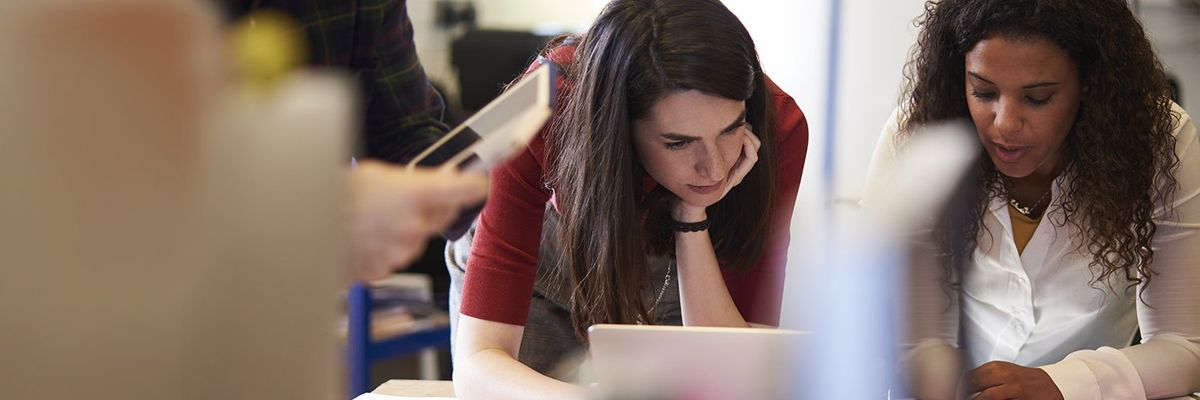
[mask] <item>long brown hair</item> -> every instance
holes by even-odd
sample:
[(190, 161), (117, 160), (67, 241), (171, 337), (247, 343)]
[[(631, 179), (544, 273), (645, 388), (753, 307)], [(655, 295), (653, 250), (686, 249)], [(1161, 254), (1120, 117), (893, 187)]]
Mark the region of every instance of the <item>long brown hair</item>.
[(762, 257), (775, 199), (777, 157), (775, 153), (770, 97), (752, 39), (740, 21), (717, 0), (614, 0), (608, 4), (588, 31), (578, 39), (575, 62), (564, 66), (569, 91), (561, 117), (553, 122), (550, 150), (549, 185), (554, 188), (560, 212), (555, 263), (563, 289), (568, 292), (573, 325), (578, 337), (586, 341), (586, 328), (595, 323), (629, 323), (654, 321), (642, 294), (649, 283), (647, 255), (673, 256), (673, 235), (667, 228), (668, 208), (674, 195), (660, 187), (646, 195), (640, 181), (644, 174), (633, 146), (633, 122), (644, 117), (655, 103), (674, 91), (697, 90), (714, 96), (746, 101), (747, 119), (764, 145), (759, 161), (741, 183), (708, 210), (715, 250), (724, 267), (747, 271)]
[[(936, 121), (969, 117), (964, 85), (965, 54), (984, 38), (998, 36), (1020, 39), (1044, 39), (1060, 45), (1078, 65), (1083, 93), (1076, 119), (1064, 145), (1065, 160), (1071, 163), (1061, 205), (1066, 219), (1055, 223), (1069, 223), (1083, 233), (1079, 247), (1092, 255), (1093, 283), (1109, 280), (1114, 274), (1125, 279), (1129, 288), (1149, 282), (1154, 274), (1152, 241), (1157, 228), (1152, 215), (1157, 204), (1169, 205), (1177, 185), (1174, 172), (1178, 164), (1172, 130), (1179, 116), (1171, 111), (1169, 85), (1142, 27), (1124, 0), (947, 0), (926, 2), (925, 15), (918, 23), (923, 29), (904, 72), (907, 82), (902, 108), (907, 121), (901, 129)], [(939, 233), (948, 265), (956, 265), (968, 261), (977, 243), (987, 201), (1001, 191), (998, 173), (988, 158), (982, 156), (974, 172), (980, 182), (967, 206), (971, 217), (943, 227)]]

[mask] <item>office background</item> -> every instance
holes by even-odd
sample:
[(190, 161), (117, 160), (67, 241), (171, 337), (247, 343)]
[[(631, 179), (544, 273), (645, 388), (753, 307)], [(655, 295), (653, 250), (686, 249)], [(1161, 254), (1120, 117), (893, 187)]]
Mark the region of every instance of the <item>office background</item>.
[[(723, 0), (752, 32), (766, 73), (796, 100), (807, 116), (810, 130), (810, 144), (797, 207), (820, 208), (828, 189), (834, 202), (846, 204), (858, 201), (869, 162), (883, 124), (899, 100), (903, 67), (918, 30), (913, 21), (922, 13), (924, 0)], [(450, 104), (457, 104), (463, 92), (458, 83), (459, 72), (453, 61), (453, 43), (473, 30), (522, 32), (545, 37), (584, 30), (607, 1), (597, 0), (412, 0), (408, 2), (419, 56), (431, 80), (441, 88)], [(1152, 39), (1167, 70), (1179, 84), (1185, 109), (1200, 104), (1200, 0), (1142, 0), (1132, 2)], [(446, 9), (461, 10), (469, 6), (474, 10), (474, 27), (464, 23), (444, 25)], [(440, 251), (435, 245), (425, 260), (440, 262)], [(793, 219), (793, 232), (804, 220)], [(830, 148), (827, 137), (835, 138)], [(529, 56), (516, 56), (527, 61)]]

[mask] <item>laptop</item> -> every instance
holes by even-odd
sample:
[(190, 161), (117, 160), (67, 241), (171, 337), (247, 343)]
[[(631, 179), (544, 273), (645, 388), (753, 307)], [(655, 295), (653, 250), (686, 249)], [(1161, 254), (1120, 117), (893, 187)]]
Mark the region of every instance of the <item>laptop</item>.
[(590, 356), (597, 389), (618, 398), (772, 399), (784, 397), (786, 363), (800, 351), (806, 332), (778, 329), (695, 327), (597, 324), (589, 328)]

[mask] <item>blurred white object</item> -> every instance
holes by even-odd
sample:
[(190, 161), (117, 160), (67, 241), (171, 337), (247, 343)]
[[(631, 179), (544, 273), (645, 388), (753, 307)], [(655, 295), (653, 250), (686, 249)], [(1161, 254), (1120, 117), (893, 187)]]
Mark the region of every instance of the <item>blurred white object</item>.
[(198, 333), (197, 356), (221, 373), (201, 391), (210, 394), (205, 398), (257, 398), (330, 399), (336, 389), (338, 372), (337, 343), (333, 329), (337, 316), (336, 300), (348, 258), (344, 249), (344, 175), (349, 157), (348, 142), (356, 116), (351, 82), (341, 76), (299, 72), (283, 80), (268, 97), (252, 91), (229, 91), (204, 138), (201, 180), (205, 267), (192, 278), (199, 304), (184, 304), (181, 311), (196, 306), (207, 313), (190, 321), (205, 330)]
[(881, 169), (883, 178), (868, 184), (868, 196), (863, 199), (864, 210), (844, 208), (797, 207), (797, 218), (808, 222), (794, 237), (790, 272), (804, 275), (801, 287), (788, 287), (793, 314), (786, 317), (787, 327), (813, 332), (811, 340), (792, 360), (789, 395), (795, 398), (832, 399), (886, 398), (890, 390), (901, 386), (895, 380), (908, 320), (906, 283), (909, 275), (905, 239), (908, 233), (932, 222), (975, 159), (978, 145), (968, 125), (949, 124), (933, 126), (908, 138), (894, 165), (872, 165), (871, 169)]
[[(905, 138), (905, 143), (881, 143), (877, 148), (877, 152), (898, 147), (894, 163), (870, 166), (866, 192), (860, 204), (874, 219), (888, 223), (895, 229), (908, 231), (917, 228), (942, 212), (944, 203), (961, 182), (970, 166), (977, 159), (979, 145), (972, 126), (965, 120), (927, 125)], [(880, 141), (892, 139), (887, 135), (881, 135)]]
[(331, 399), (335, 392), (336, 344), (333, 332), (338, 277), (344, 264), (340, 227), (347, 137), (351, 129), (351, 93), (339, 78), (300, 75), (281, 85), (276, 96), (250, 101), (229, 91), (221, 55), (220, 22), (208, 2), (173, 0), (41, 0), (6, 2), (0, 10), (0, 222), (0, 397), (63, 399)]

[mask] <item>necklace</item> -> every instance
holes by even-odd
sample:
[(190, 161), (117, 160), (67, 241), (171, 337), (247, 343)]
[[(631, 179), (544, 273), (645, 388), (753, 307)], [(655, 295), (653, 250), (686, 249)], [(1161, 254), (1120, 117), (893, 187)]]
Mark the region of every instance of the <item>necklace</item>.
[(1022, 207), (1016, 199), (1011, 196), (1011, 190), (1006, 190), (1009, 204), (1019, 213), (1027, 217), (1031, 215), (1033, 210), (1041, 206), (1049, 197), (1052, 190), (1049, 187), (1041, 198), (1031, 206)]
[[(671, 271), (674, 264), (673, 258), (669, 263), (663, 284), (650, 310), (650, 314), (653, 314), (657, 306), (660, 302), (665, 293), (666, 289), (668, 288), (671, 275)], [(642, 325), (644, 323), (639, 319), (637, 322), (638, 325)]]

